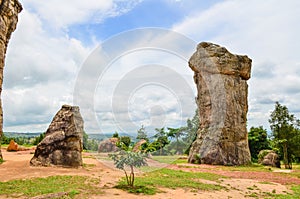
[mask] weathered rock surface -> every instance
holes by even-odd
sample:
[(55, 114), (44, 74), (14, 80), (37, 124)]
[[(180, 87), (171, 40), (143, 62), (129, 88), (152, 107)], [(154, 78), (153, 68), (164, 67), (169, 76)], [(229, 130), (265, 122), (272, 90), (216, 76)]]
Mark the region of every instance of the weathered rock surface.
[(55, 116), (51, 123), (46, 132), (45, 137), (37, 146), (34, 156), (29, 163), (33, 166), (46, 166), (55, 165), (69, 167), (75, 167), (82, 166), (82, 154), (81, 154), (83, 147), (83, 133), (84, 129), (83, 127), (84, 123), (79, 111), (79, 107), (75, 106), (63, 105), (62, 107)]
[[(1, 138), (3, 131), (3, 114), (1, 102), (1, 97), (3, 78), (3, 73), (5, 60), (5, 56), (9, 40), (13, 31), (17, 28), (16, 27), (18, 20), (18, 14), (21, 12), (22, 8), (21, 4), (16, 0), (0, 0), (0, 138)], [(2, 159), (2, 153), (0, 148), (0, 159)]]
[(258, 157), (259, 157), (258, 162), (258, 163), (263, 165), (268, 166), (274, 167), (281, 168), (280, 164), (280, 160), (278, 154), (277, 155), (274, 151), (270, 150), (262, 150), (261, 152), (260, 150)]
[(98, 149), (98, 153), (116, 152), (120, 149), (116, 146), (116, 143), (120, 140), (117, 138), (110, 138), (101, 142), (100, 143)]
[(7, 148), (7, 151), (18, 151), (19, 150), (19, 146), (18, 145), (14, 140), (11, 140)]
[(225, 48), (218, 45), (206, 42), (202, 42), (197, 46), (197, 50), (192, 56), (189, 61), (189, 66), (194, 72), (194, 79), (198, 91), (197, 102), (199, 113), (200, 126), (197, 133), (197, 137), (190, 150), (189, 162), (193, 163), (197, 162), (206, 164), (229, 165), (242, 165), (250, 163), (251, 159), (248, 144), (248, 138), (246, 126), (248, 106), (247, 98), (248, 94), (248, 88), (247, 81), (250, 77), (252, 60), (245, 56), (235, 55), (231, 53)]

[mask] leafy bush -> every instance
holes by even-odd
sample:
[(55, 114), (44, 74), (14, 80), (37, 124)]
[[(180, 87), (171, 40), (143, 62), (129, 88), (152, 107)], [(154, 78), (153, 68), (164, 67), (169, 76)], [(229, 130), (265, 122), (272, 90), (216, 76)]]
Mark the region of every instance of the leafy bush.
[[(135, 176), (134, 175), (134, 167), (138, 167), (145, 166), (147, 165), (146, 160), (145, 154), (128, 151), (120, 151), (119, 153), (115, 154), (109, 154), (109, 157), (112, 158), (116, 167), (117, 168), (123, 170), (125, 174), (127, 183), (128, 186), (133, 187), (134, 185)], [(125, 167), (128, 166), (130, 167), (130, 172), (128, 176), (128, 174)]]

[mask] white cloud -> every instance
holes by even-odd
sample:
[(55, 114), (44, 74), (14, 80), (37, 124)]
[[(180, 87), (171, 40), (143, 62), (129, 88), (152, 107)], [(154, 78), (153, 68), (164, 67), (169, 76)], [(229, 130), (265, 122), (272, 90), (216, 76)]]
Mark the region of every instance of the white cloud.
[(181, 23), (174, 25), (173, 29), (188, 36), (197, 41), (208, 40), (226, 47), (229, 51), (239, 54), (246, 54), (253, 59), (252, 74), (252, 78), (249, 82), (249, 99), (250, 103), (249, 118), (249, 126), (264, 124), (266, 129), (269, 127), (268, 122), (269, 113), (274, 107), (274, 103), (277, 99), (282, 103), (288, 105), (289, 110), (299, 110), (293, 102), (297, 101), (299, 94), (299, 70), (297, 64), (300, 60), (299, 55), (300, 49), (299, 42), (300, 28), (297, 21), (300, 17), (299, 9), (300, 2), (295, 0), (287, 1), (273, 1), (269, 0), (265, 1), (243, 1), (229, 0), (217, 4), (209, 9), (186, 17)]
[(4, 129), (12, 131), (45, 131), (54, 115), (64, 103), (71, 103), (72, 99), (73, 85), (78, 71), (82, 63), (92, 49), (84, 45), (79, 41), (64, 35), (51, 35), (43, 29), (43, 25), (37, 14), (32, 13), (24, 9), (19, 16), (19, 21), (16, 32), (15, 30), (10, 41), (6, 58), (6, 64), (4, 74), (4, 82), (2, 95), (4, 111)]
[(41, 0), (37, 1), (35, 0), (24, 0), (24, 5), (28, 6), (33, 10), (38, 13), (39, 16), (53, 26), (57, 28), (66, 28), (71, 25), (85, 23), (83, 22), (93, 23), (97, 23), (101, 22), (107, 18), (122, 15), (130, 10), (142, 0), (84, 0), (86, 1), (78, 0), (63, 0), (65, 1), (57, 0), (49, 0), (51, 1)]

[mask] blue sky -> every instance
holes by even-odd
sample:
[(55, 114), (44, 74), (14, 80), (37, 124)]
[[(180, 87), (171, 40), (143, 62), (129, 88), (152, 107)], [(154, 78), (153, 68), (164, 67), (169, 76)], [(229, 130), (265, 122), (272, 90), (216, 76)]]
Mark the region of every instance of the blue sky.
[[(155, 43), (166, 49), (173, 49), (183, 41), (198, 43), (208, 41), (224, 46), (230, 51), (237, 54), (246, 54), (253, 60), (252, 77), (249, 81), (249, 102), (248, 127), (262, 125), (269, 129), (268, 118), (276, 100), (285, 105), (293, 113), (300, 118), (299, 100), (300, 96), (300, 47), (299, 42), (300, 28), (298, 24), (300, 3), (296, 0), (280, 1), (267, 0), (263, 1), (255, 0), (250, 2), (234, 0), (213, 1), (195, 0), (79, 0), (52, 1), (20, 0), (24, 8), (19, 17), (19, 23), (10, 41), (6, 60), (4, 84), (2, 97), (4, 110), (4, 131), (31, 132), (42, 132), (46, 130), (53, 117), (63, 104), (72, 104), (76, 103), (74, 89), (79, 82), (87, 88), (94, 88), (86, 93), (94, 99), (82, 98), (81, 106), (87, 132), (100, 133), (119, 131), (134, 132), (143, 124), (152, 132), (153, 128), (165, 126), (176, 127), (183, 125), (187, 118), (192, 117), (195, 107), (189, 103), (196, 93), (191, 71), (186, 62), (195, 50), (196, 46), (185, 46), (180, 57), (167, 51), (147, 48)], [(97, 51), (101, 54), (124, 52), (107, 66), (105, 72), (100, 76), (93, 77), (92, 71), (88, 71), (86, 81), (81, 83), (78, 79)], [(162, 32), (175, 33), (170, 37), (152, 38), (158, 33), (149, 31), (145, 35), (133, 29), (162, 28)], [(175, 89), (176, 85), (187, 90), (185, 94), (180, 94), (181, 90)], [(107, 44), (112, 44), (110, 51), (105, 51)], [(145, 82), (136, 79), (136, 75), (143, 77)], [(163, 78), (171, 80), (166, 82), (160, 82)], [(122, 40), (116, 40), (118, 34)], [(145, 72), (140, 72), (148, 65)], [(134, 85), (138, 81), (141, 85)]]

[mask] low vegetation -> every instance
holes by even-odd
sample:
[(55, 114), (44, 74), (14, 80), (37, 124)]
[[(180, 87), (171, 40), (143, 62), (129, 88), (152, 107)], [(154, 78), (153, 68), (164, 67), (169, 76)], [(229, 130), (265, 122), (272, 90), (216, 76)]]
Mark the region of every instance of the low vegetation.
[(80, 194), (82, 198), (86, 197), (91, 194), (101, 194), (101, 193), (96, 186), (99, 184), (99, 179), (86, 177), (87, 176), (52, 176), (45, 178), (37, 178), (21, 180), (13, 180), (6, 182), (0, 182), (0, 195), (4, 195), (8, 197), (32, 197), (47, 194), (66, 192), (67, 198), (72, 198), (76, 195)]
[[(142, 193), (151, 195), (162, 191), (159, 188), (165, 187), (164, 188), (176, 189), (177, 188), (188, 188), (196, 190), (214, 191), (218, 190), (225, 189), (225, 187), (223, 187), (218, 184), (218, 180), (225, 177), (219, 175), (208, 173), (202, 173), (184, 172), (184, 171), (168, 169), (164, 168), (164, 169), (157, 170), (152, 172), (146, 173), (136, 178), (136, 182), (134, 187), (130, 187), (126, 186), (126, 182), (125, 179), (121, 180), (116, 187), (127, 191), (131, 193)], [(205, 180), (212, 181), (212, 183), (204, 183), (200, 180)]]

